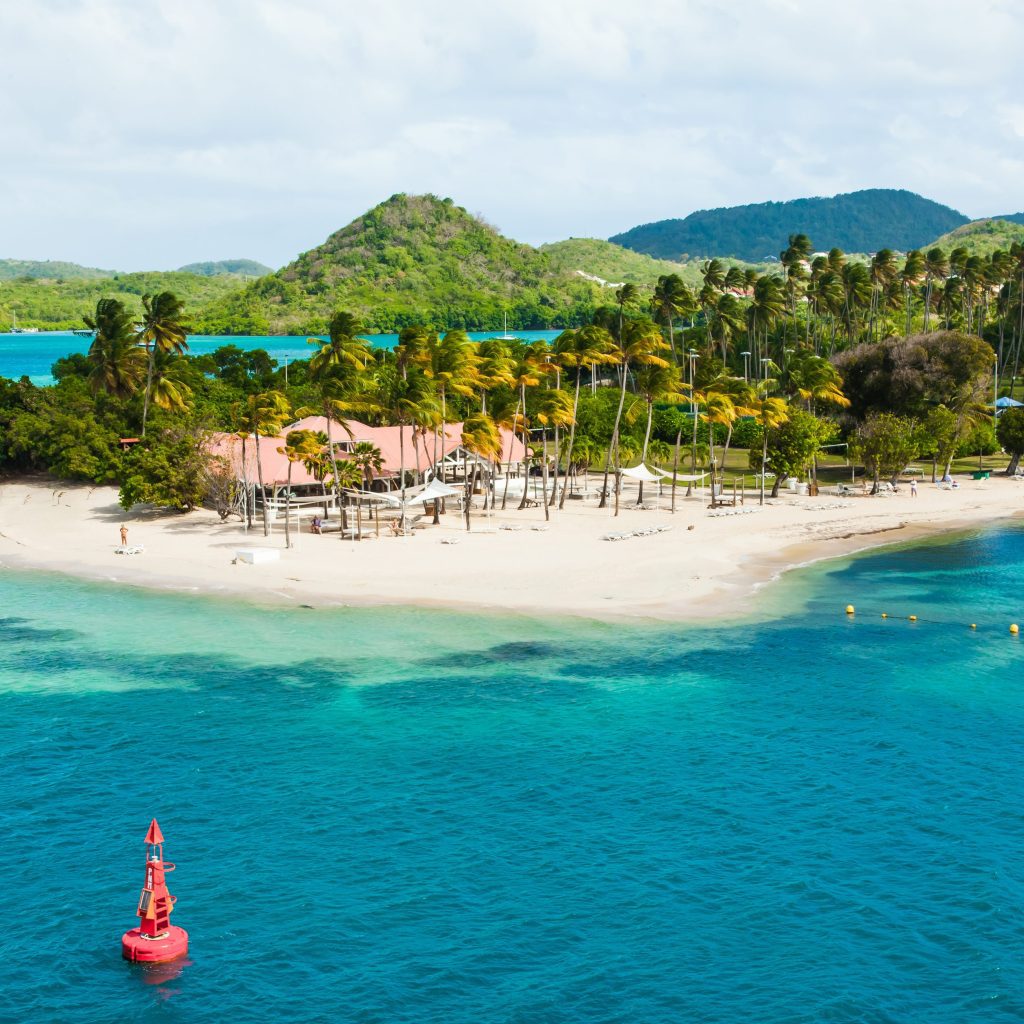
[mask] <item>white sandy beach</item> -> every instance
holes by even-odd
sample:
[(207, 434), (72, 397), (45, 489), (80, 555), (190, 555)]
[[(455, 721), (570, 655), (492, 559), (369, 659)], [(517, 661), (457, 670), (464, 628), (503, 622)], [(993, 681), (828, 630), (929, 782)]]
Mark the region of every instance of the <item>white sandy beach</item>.
[[(0, 484), (0, 563), (8, 568), (33, 567), (135, 585), (241, 595), (257, 600), (308, 603), (318, 607), (360, 604), (407, 604), (608, 618), (637, 617), (674, 621), (750, 611), (749, 596), (762, 584), (794, 565), (1024, 513), (1024, 483), (997, 477), (982, 482), (961, 478), (959, 490), (940, 490), (925, 482), (913, 498), (906, 487), (891, 497), (803, 497), (787, 494), (758, 510), (756, 498), (747, 500), (748, 514), (710, 518), (701, 499), (679, 500), (676, 514), (624, 507), (617, 521), (608, 511), (569, 502), (544, 531), (543, 509), (497, 512), (491, 520), (475, 519), (469, 535), (455, 512), (411, 537), (379, 537), (357, 542), (302, 532), (292, 550), (286, 550), (280, 522), (267, 539), (259, 526), (246, 534), (236, 520), (223, 525), (214, 513), (202, 510), (184, 516), (139, 509), (127, 515), (118, 507), (116, 489), (27, 480)], [(255, 566), (234, 561), (237, 548), (270, 547), (280, 550), (280, 561)], [(614, 543), (600, 539), (605, 534), (654, 524), (668, 524), (668, 531)], [(145, 546), (144, 553), (132, 556), (115, 554), (122, 522), (129, 527), (129, 544)], [(770, 586), (757, 600), (770, 600)]]

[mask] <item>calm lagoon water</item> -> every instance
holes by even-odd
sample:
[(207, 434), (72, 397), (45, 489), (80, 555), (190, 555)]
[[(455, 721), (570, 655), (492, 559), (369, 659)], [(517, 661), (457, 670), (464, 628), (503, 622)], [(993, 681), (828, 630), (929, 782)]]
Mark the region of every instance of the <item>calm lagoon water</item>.
[[(694, 627), (628, 626), (407, 610), (272, 609), (0, 570), (0, 805), (3, 809), (0, 1019), (16, 1021), (161, 1021), (558, 1022), (1018, 1022), (1024, 1018), (1024, 691), (1022, 645), (1007, 634), (1009, 621), (1024, 621), (1024, 530), (1005, 528), (815, 567), (790, 577), (766, 593), (777, 618)], [(167, 839), (178, 923), (191, 930), (191, 963), (164, 982), (119, 960), (119, 934), (133, 924), (147, 824), (156, 813)], [(848, 600), (860, 609), (853, 622), (841, 613)]]
[[(35, 334), (14, 334), (0, 333), (0, 376), (15, 379), (27, 375), (36, 385), (47, 385), (53, 382), (50, 370), (56, 360), (69, 354), (87, 352), (92, 338), (78, 336), (70, 332), (48, 332)], [(189, 337), (190, 354), (197, 355), (210, 353), (223, 345), (235, 345), (246, 350), (263, 348), (279, 361), (308, 358), (314, 349), (308, 343), (308, 336), (209, 336), (195, 335)], [(554, 339), (561, 331), (509, 331), (510, 336), (527, 339)], [(376, 348), (390, 348), (397, 344), (398, 334), (380, 334), (367, 337)], [(469, 337), (476, 340), (495, 336), (501, 332), (469, 332)]]

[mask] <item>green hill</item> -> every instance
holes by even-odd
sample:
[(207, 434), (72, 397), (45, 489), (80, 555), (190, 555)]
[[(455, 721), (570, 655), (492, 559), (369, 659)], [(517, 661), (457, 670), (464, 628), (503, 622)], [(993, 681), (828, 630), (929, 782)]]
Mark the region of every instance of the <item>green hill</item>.
[(608, 284), (631, 283), (648, 286), (654, 285), (659, 276), (676, 273), (685, 278), (693, 276), (693, 268), (680, 263), (658, 260), (607, 241), (591, 238), (572, 238), (540, 246), (540, 251), (548, 257), (553, 268), (560, 271), (599, 278)]
[(231, 275), (248, 278), (261, 277), (273, 272), (272, 269), (254, 260), (246, 259), (230, 259), (219, 261), (207, 261), (188, 264), (178, 269), (182, 272), (205, 276), (218, 276)]
[[(680, 262), (656, 259), (604, 240), (588, 238), (573, 238), (563, 241), (542, 245), (539, 250), (547, 255), (556, 269), (598, 278), (609, 284), (628, 282), (652, 288), (660, 276), (676, 273), (691, 287), (698, 288), (702, 285), (701, 267), (703, 260)], [(745, 268), (753, 266), (762, 273), (775, 269), (769, 263), (755, 264), (731, 258), (723, 258), (724, 263)]]
[(21, 279), (58, 280), (94, 280), (113, 277), (117, 272), (82, 266), (74, 263), (58, 261), (38, 261), (7, 259), (0, 259), (0, 281)]
[(1024, 224), (1024, 212), (1000, 215), (998, 215), (989, 219), (1007, 221), (1018, 224)]
[(943, 235), (931, 243), (928, 247), (937, 246), (947, 251), (960, 247), (966, 248), (971, 255), (986, 256), (997, 250), (1009, 250), (1013, 243), (1024, 244), (1024, 223), (1016, 223), (1003, 219), (988, 219), (969, 223)]
[(360, 315), (369, 327), (386, 333), (414, 323), (428, 323), (440, 328), (499, 329), (507, 311), (509, 328), (561, 327), (580, 322), (592, 309), (600, 293), (597, 286), (556, 266), (545, 253), (506, 238), (449, 199), (398, 194), (383, 202), (283, 268), (206, 307), (200, 321), (208, 333), (311, 333), (322, 330), (332, 312), (341, 307)]
[(15, 312), (19, 326), (55, 330), (83, 327), (83, 314), (95, 308), (97, 300), (104, 297), (120, 298), (132, 309), (140, 311), (142, 294), (171, 290), (185, 301), (188, 314), (194, 318), (198, 310), (239, 287), (238, 279), (230, 277), (208, 277), (174, 271), (118, 274), (106, 278), (53, 280), (19, 278), (15, 280), (0, 280), (0, 330), (6, 330)]
[(757, 262), (777, 256), (785, 248), (789, 234), (806, 233), (816, 249), (823, 250), (836, 246), (848, 251), (872, 252), (884, 247), (899, 249), (919, 248), (932, 238), (968, 222), (961, 213), (905, 190), (872, 189), (826, 198), (812, 198), (698, 211), (685, 218), (665, 220), (636, 227), (611, 238), (612, 242), (665, 260), (692, 257), (729, 256)]

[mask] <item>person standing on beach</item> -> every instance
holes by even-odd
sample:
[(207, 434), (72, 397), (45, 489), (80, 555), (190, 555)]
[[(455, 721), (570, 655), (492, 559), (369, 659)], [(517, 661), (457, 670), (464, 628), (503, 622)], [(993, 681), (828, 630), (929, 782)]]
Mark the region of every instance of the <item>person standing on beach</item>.
[(917, 497), (917, 487), (916, 478), (912, 478), (910, 485), (910, 492), (912, 497)]
[(125, 524), (121, 524), (120, 530), (121, 546), (123, 547), (127, 545), (128, 530)]

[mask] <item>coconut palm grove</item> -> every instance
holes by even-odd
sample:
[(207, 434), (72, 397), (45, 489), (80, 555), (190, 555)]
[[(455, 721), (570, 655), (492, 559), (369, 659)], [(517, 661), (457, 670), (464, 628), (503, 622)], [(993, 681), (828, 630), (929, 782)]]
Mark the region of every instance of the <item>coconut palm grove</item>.
[[(465, 331), (424, 322), (405, 326), (393, 347), (374, 347), (360, 316), (340, 307), (329, 316), (325, 337), (309, 339), (309, 358), (281, 366), (264, 351), (245, 351), (229, 343), (201, 357), (189, 355), (190, 310), (171, 290), (144, 295), (137, 314), (121, 298), (101, 297), (81, 321), (93, 335), (87, 353), (62, 358), (53, 367), (53, 387), (5, 379), (0, 390), (0, 464), (8, 472), (43, 471), (65, 479), (117, 484), (126, 509), (142, 501), (187, 511), (214, 496), (221, 507), (241, 512), (206, 451), (211, 433), (270, 438), (304, 412), (315, 410), (334, 426), (334, 436), (295, 437), (306, 463), (321, 462), (324, 493), (371, 486), (374, 469), (335, 451), (349, 418), (376, 425), (408, 426), (425, 448), (454, 422), (463, 423), (465, 443), (483, 459), (498, 461), (500, 429), (522, 439), (526, 472), (544, 470), (545, 505), (562, 504), (582, 472), (600, 475), (602, 504), (616, 500), (620, 470), (639, 461), (681, 474), (707, 473), (717, 485), (766, 473), (773, 487), (806, 470), (815, 482), (819, 462), (858, 460), (876, 484), (914, 459), (930, 459), (934, 472), (947, 473), (955, 458), (1007, 452), (1012, 473), (1020, 453), (1021, 413), (1010, 409), (996, 421), (991, 403), (1019, 393), (1024, 335), (1024, 243), (982, 254), (960, 247), (850, 257), (838, 249), (816, 253), (808, 236), (795, 233), (768, 272), (718, 259), (704, 260), (692, 285), (677, 273), (660, 274), (652, 288), (633, 283), (593, 287), (592, 308), (550, 341), (500, 335), (471, 342)], [(418, 476), (411, 454), (399, 484)]]

